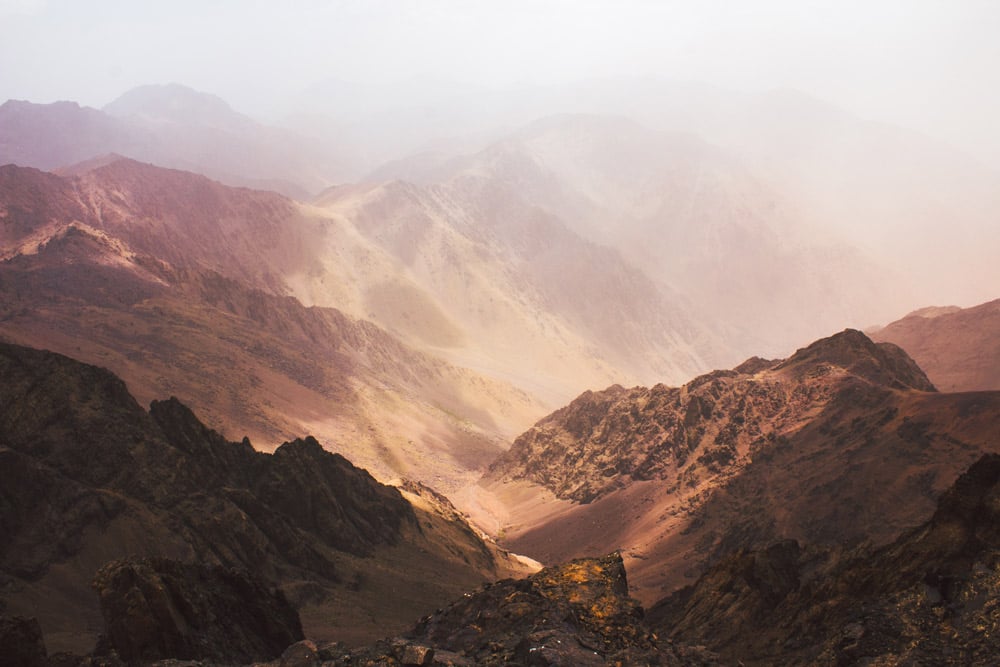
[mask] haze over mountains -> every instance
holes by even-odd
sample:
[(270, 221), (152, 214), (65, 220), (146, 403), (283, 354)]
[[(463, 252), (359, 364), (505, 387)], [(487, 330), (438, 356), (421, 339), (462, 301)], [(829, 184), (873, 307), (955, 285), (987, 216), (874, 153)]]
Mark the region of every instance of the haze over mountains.
[[(983, 453), (999, 453), (995, 301), (968, 308), (924, 308), (935, 303), (971, 304), (996, 297), (1000, 181), (991, 169), (917, 132), (868, 122), (798, 92), (738, 93), (708, 86), (631, 80), (552, 86), (508, 99), (490, 90), (415, 91), (408, 105), (380, 101), (377, 89), (320, 90), (288, 102), (282, 129), (249, 118), (215, 96), (175, 84), (137, 87), (102, 108), (10, 101), (0, 106), (0, 324), (4, 391), (0, 453), (12, 462), (0, 498), (0, 523), (15, 538), (0, 554), (0, 612), (39, 617), (52, 645), (86, 653), (101, 627), (88, 588), (96, 570), (114, 559), (137, 555), (243, 568), (281, 589), (310, 635), (361, 645), (465, 594), (418, 623), (402, 643), (343, 649), (338, 659), (397, 659), (417, 641), (442, 651), (438, 664), (499, 664), (545, 654), (553, 665), (659, 657), (669, 664), (712, 663), (705, 639), (712, 608), (736, 617), (759, 602), (753, 581), (728, 608), (718, 592), (739, 588), (747, 567), (773, 568), (791, 619), (815, 613), (834, 593), (810, 577), (856, 581), (855, 553), (885, 568), (937, 536), (939, 498)], [(755, 643), (735, 632), (714, 639), (711, 649), (732, 660), (781, 656), (781, 632)], [(549, 565), (596, 556), (472, 593), (474, 585), (533, 567), (499, 550), (488, 538)], [(826, 629), (790, 649), (798, 659), (846, 654)], [(182, 572), (203, 577), (184, 565), (126, 561), (101, 572)], [(996, 545), (987, 539), (967, 551), (987, 563)], [(904, 650), (879, 639), (861, 658)], [(917, 584), (904, 576), (873, 605)], [(640, 604), (655, 605), (654, 626), (642, 625)], [(585, 650), (552, 652), (559, 637)], [(961, 576), (952, 553), (933, 554)]]

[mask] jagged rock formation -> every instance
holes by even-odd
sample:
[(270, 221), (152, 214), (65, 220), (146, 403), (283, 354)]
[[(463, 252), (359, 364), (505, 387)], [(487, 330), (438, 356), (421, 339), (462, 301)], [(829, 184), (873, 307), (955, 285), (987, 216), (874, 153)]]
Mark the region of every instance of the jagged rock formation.
[[(148, 414), (137, 405), (121, 380), (105, 370), (47, 352), (0, 343), (0, 523), (5, 538), (0, 547), (0, 575), (9, 611), (37, 614), (47, 638), (55, 636), (60, 649), (88, 650), (96, 627), (96, 606), (87, 590), (92, 574), (107, 561), (126, 556), (157, 556), (244, 569), (282, 585), (292, 602), (310, 611), (305, 617), (321, 637), (338, 625), (341, 635), (356, 638), (384, 632), (387, 623), (399, 624), (504, 570), (491, 549), (456, 516), (412, 506), (397, 489), (380, 484), (341, 456), (327, 452), (311, 436), (283, 444), (272, 455), (255, 451), (249, 441), (230, 442), (206, 427), (177, 399), (153, 403)], [(355, 615), (332, 620), (329, 612), (354, 603)], [(383, 589), (390, 582), (399, 591), (387, 609)], [(374, 605), (384, 614), (377, 619), (356, 612)]]
[(289, 645), (304, 639), (298, 615), (279, 591), (272, 590), (248, 572), (215, 566), (187, 564), (160, 558), (135, 561), (124, 560), (111, 562), (98, 572), (93, 583), (99, 597), (105, 624), (105, 632), (96, 654), (114, 654), (131, 664), (167, 659), (205, 660), (221, 663), (244, 663), (274, 659), (282, 654)]
[(856, 545), (866, 540), (882, 545), (932, 515), (935, 497), (984, 451), (998, 451), (996, 432), (1000, 393), (939, 394), (920, 369), (896, 345), (874, 343), (860, 332), (849, 330), (809, 345), (785, 361), (750, 360), (734, 369), (706, 374), (677, 389), (662, 386), (589, 392), (528, 430), (494, 465), (484, 480), (485, 489), (507, 503), (505, 545), (547, 563), (615, 547), (625, 554), (635, 595), (647, 604), (696, 579), (706, 567), (743, 548), (761, 548), (784, 538), (815, 545)]
[(892, 342), (904, 348), (943, 392), (1000, 390), (1000, 299), (970, 308), (945, 307), (921, 309), (870, 334), (876, 340)]
[(756, 551), (743, 550), (728, 557), (705, 573), (695, 585), (676, 593), (650, 609), (650, 624), (680, 642), (701, 643), (720, 653), (724, 660), (749, 665), (882, 664), (991, 665), (1000, 651), (1000, 614), (996, 602), (1000, 594), (1000, 578), (996, 570), (1000, 552), (1000, 455), (987, 454), (974, 464), (941, 498), (931, 520), (880, 549), (827, 550), (787, 541)]

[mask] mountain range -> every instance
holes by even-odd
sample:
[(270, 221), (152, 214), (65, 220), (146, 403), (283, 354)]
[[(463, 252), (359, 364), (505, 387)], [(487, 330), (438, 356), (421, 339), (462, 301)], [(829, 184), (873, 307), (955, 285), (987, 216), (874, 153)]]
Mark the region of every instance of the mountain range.
[(232, 185), (247, 186), (278, 191), (303, 199), (347, 175), (338, 162), (337, 153), (293, 132), (263, 125), (236, 111), (218, 97), (175, 84), (134, 88), (99, 110), (67, 101), (43, 105), (12, 99), (0, 106), (0, 164), (10, 163), (49, 170), (78, 163), (112, 153), (161, 165), (203, 173)]
[(178, 659), (213, 663), (330, 664), (985, 664), (992, 652), (1000, 361), (995, 300), (972, 307), (913, 307), (995, 299), (998, 181), (990, 170), (926, 136), (863, 120), (792, 90), (747, 95), (697, 85), (594, 81), (532, 91), (514, 100), (484, 89), (420, 90), (398, 108), (374, 88), (314, 88), (313, 103), (331, 95), (323, 117), (291, 113), (280, 128), (244, 116), (216, 97), (174, 84), (133, 89), (101, 109), (8, 100), (0, 112), (0, 486), (0, 664), (111, 665)]

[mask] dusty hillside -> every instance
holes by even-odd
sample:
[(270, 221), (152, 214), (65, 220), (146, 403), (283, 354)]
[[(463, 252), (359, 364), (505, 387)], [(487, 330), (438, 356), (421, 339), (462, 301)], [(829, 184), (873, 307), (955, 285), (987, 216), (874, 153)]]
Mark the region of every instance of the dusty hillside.
[(497, 454), (509, 438), (543, 409), (528, 395), (510, 385), (449, 364), (405, 345), (380, 328), (331, 308), (307, 308), (286, 293), (284, 273), (310, 266), (323, 221), (304, 216), (293, 202), (274, 194), (228, 188), (201, 177), (115, 159), (70, 178), (11, 166), (0, 169), (4, 260), (0, 265), (3, 316), (0, 333), (9, 340), (46, 347), (107, 366), (122, 375), (143, 402), (171, 394), (200, 407), (209, 423), (234, 438), (248, 434), (266, 450), (297, 433), (311, 432), (387, 480), (403, 474), (443, 488), (458, 484)]
[[(473, 175), (426, 187), (397, 181), (332, 189), (317, 200), (316, 204), (342, 224), (329, 238), (324, 256), (353, 268), (349, 278), (358, 282), (364, 296), (361, 313), (407, 339), (436, 347), (445, 358), (542, 393), (546, 401), (563, 401), (584, 386), (602, 386), (611, 381), (646, 381), (655, 376), (684, 380), (707, 367), (708, 361), (727, 354), (725, 345), (684, 297), (657, 284), (610, 248), (585, 240), (563, 220), (526, 199), (520, 186), (493, 174)], [(309, 303), (326, 303), (339, 298), (338, 285), (305, 279), (296, 283), (296, 294)], [(344, 252), (359, 235), (369, 249)]]
[(798, 344), (844, 325), (865, 326), (896, 307), (902, 288), (895, 277), (829, 226), (822, 226), (771, 183), (762, 178), (730, 152), (691, 133), (655, 131), (622, 115), (561, 114), (532, 122), (477, 153), (444, 161), (428, 155), (422, 170), (416, 158), (383, 168), (372, 177), (385, 179), (398, 174), (422, 183), (448, 185), (481, 181), (501, 183), (529, 203), (550, 213), (586, 239), (613, 248), (662, 287), (683, 295), (701, 316), (726, 333), (722, 337), (739, 359), (751, 354), (786, 354)]
[(975, 391), (1000, 389), (1000, 301), (992, 301), (974, 307), (962, 309), (955, 307), (927, 308), (916, 311), (901, 319), (871, 333), (872, 339), (892, 342), (904, 348), (921, 366), (942, 391)]

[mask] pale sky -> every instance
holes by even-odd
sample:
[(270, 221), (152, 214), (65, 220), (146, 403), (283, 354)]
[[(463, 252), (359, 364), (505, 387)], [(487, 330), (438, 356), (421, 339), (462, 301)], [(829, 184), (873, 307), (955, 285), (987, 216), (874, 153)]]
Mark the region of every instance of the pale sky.
[(1000, 2), (989, 0), (782, 0), (753, 2), (618, 0), (289, 0), (280, 3), (256, 0), (0, 0), (0, 100), (12, 98), (43, 102), (66, 99), (98, 107), (140, 84), (178, 82), (223, 97), (239, 110), (262, 116), (281, 108), (280, 101), (321, 80), (392, 82), (419, 76), (499, 87), (515, 84), (563, 82), (592, 77), (640, 76), (699, 81), (750, 92), (788, 86), (834, 103), (862, 117), (896, 123), (941, 138), (1000, 168)]

